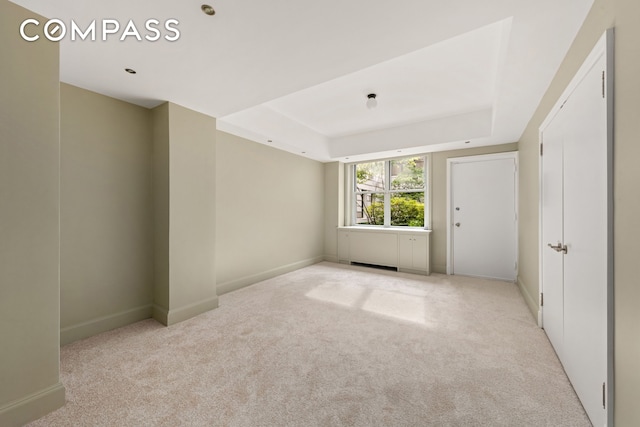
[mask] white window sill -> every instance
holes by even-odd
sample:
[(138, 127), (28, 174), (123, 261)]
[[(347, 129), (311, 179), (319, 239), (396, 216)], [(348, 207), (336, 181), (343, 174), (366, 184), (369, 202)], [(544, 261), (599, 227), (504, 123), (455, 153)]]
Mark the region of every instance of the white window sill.
[(433, 231), (419, 227), (411, 227), (395, 226), (387, 227), (371, 225), (370, 226), (364, 225), (360, 225), (358, 226), (342, 226), (337, 228), (340, 230), (367, 231), (373, 232), (390, 233), (400, 233), (425, 234), (429, 234)]

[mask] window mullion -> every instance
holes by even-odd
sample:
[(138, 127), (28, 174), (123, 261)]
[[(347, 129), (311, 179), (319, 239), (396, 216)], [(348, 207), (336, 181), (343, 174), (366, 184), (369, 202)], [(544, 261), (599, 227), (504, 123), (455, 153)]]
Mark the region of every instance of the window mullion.
[(357, 190), (358, 192), (356, 179), (357, 173), (357, 166), (355, 163), (351, 168), (351, 176), (348, 178), (351, 178), (351, 189), (352, 199), (350, 204), (351, 210), (350, 214), (351, 218), (350, 225), (356, 225), (357, 206), (359, 194), (358, 195)]
[(390, 191), (391, 185), (390, 183), (391, 179), (391, 163), (388, 159), (385, 162), (385, 182), (384, 205), (384, 227), (390, 227), (391, 223), (391, 209), (390, 205), (391, 197)]
[(424, 212), (424, 220), (423, 227), (426, 229), (430, 229), (430, 220), (431, 222), (430, 213), (430, 209), (431, 205), (430, 200), (430, 174), (430, 157), (424, 156), (423, 159), (424, 164), (423, 171), (423, 184)]

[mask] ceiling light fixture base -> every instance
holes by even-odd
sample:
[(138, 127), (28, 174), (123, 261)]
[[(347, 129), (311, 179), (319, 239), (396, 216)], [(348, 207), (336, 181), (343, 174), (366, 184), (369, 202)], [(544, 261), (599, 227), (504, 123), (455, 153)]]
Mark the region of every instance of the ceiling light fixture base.
[(213, 7), (209, 5), (205, 4), (204, 3), (201, 7), (201, 10), (207, 15), (212, 16), (216, 13)]
[(372, 109), (376, 107), (377, 105), (377, 98), (376, 100), (377, 95), (375, 93), (371, 93), (367, 95), (367, 100), (366, 105), (368, 109)]

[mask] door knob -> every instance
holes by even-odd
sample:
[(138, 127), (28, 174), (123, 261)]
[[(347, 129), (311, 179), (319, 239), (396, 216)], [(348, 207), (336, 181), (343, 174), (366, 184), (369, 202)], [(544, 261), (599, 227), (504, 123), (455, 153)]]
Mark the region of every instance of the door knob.
[(460, 222), (459, 222), (455, 223), (456, 228), (457, 227), (460, 227), (461, 223), (460, 225)]
[(568, 249), (566, 245), (562, 245), (559, 241), (557, 245), (555, 245), (555, 246), (550, 243), (548, 244), (548, 248), (549, 247), (557, 252), (562, 252), (566, 254), (568, 251)]

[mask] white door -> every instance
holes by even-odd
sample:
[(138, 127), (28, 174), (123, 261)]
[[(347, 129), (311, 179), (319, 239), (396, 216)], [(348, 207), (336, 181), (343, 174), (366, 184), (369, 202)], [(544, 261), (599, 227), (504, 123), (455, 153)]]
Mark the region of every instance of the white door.
[(542, 205), (542, 255), (543, 325), (557, 353), (574, 388), (593, 424), (597, 426), (608, 425), (608, 371), (609, 367), (608, 352), (608, 298), (610, 250), (609, 177), (608, 101), (603, 92), (605, 85), (606, 57), (603, 49), (601, 55), (592, 62), (569, 95), (564, 99), (562, 107), (542, 131), (543, 144), (541, 201)]
[(517, 203), (516, 199), (517, 179), (517, 152), (504, 154), (448, 159), (449, 195), (448, 235), (449, 249), (448, 274), (465, 275), (515, 281), (517, 268)]

